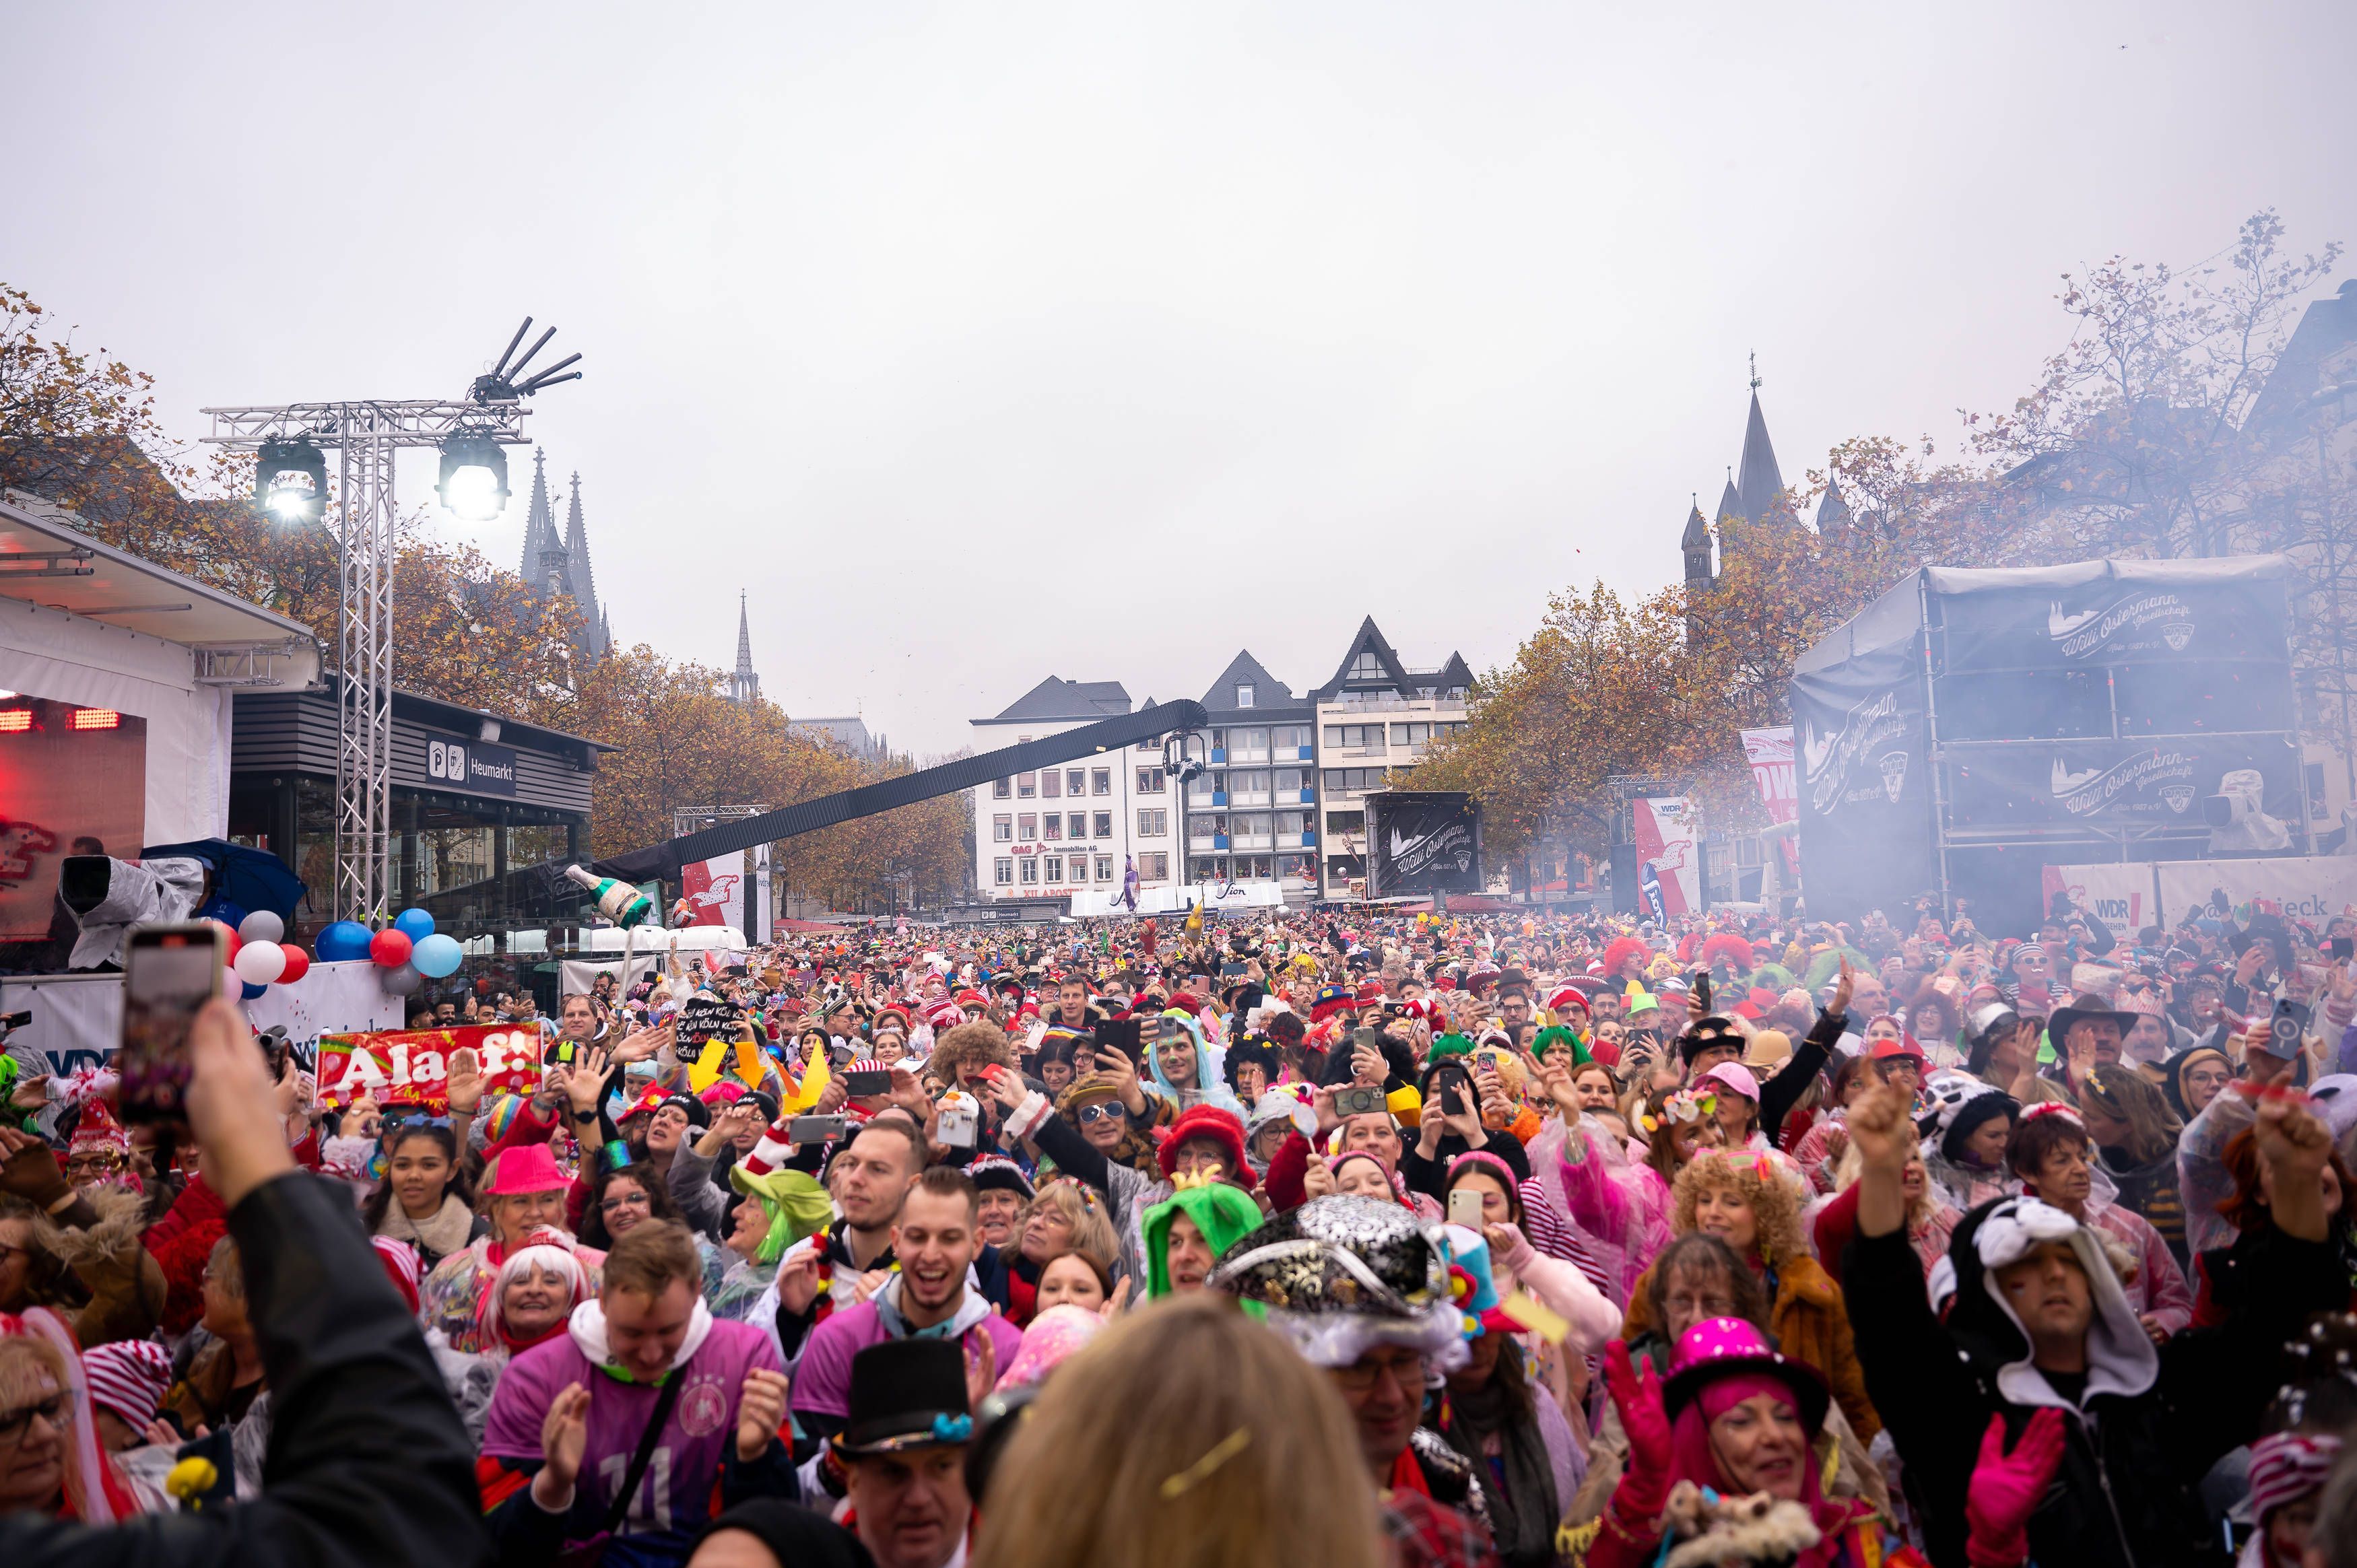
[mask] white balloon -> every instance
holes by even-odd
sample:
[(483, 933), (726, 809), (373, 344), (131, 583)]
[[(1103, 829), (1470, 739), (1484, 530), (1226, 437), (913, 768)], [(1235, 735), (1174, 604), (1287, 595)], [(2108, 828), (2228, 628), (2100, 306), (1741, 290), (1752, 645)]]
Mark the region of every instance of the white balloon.
[(269, 984), (278, 980), (285, 967), (285, 950), (276, 941), (250, 940), (243, 942), (231, 965), (242, 982), (252, 984)]
[(248, 913), (236, 928), (242, 942), (249, 943), (263, 942), (275, 943), (283, 941), (285, 935), (285, 924), (281, 917), (273, 911), (263, 909)]

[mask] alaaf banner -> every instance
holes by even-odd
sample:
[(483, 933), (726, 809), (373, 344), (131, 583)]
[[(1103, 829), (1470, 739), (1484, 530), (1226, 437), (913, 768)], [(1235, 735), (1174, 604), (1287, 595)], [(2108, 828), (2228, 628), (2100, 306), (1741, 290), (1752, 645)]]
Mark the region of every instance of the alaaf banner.
[(365, 1094), (380, 1105), (420, 1108), (436, 1114), (447, 1112), (450, 1058), (461, 1050), (471, 1050), (490, 1092), (530, 1093), (540, 1085), (543, 1043), (537, 1027), (470, 1026), (445, 1030), (380, 1031), (321, 1036), (317, 1045), (317, 1101), (326, 1108), (341, 1108)]
[(2172, 829), (2207, 832), (2203, 800), (2219, 792), (2221, 779), (2230, 770), (2256, 769), (2265, 780), (2264, 800), (2270, 814), (2298, 819), (2297, 757), (2287, 742), (2269, 736), (2182, 736), (2146, 742), (2096, 741), (1955, 748), (1947, 763), (1951, 822), (1961, 828), (2014, 826)]
[(1366, 798), (1370, 897), (1384, 897), (1438, 893), (1479, 893), (1484, 886), (1480, 857), (1479, 811), (1469, 794), (1459, 792), (1383, 791)]
[(1945, 630), (1946, 668), (1952, 671), (2099, 666), (2133, 662), (2182, 662), (2244, 660), (2280, 662), (2287, 659), (2284, 588), (2279, 579), (2232, 578), (2212, 582), (2142, 583), (2108, 576), (2077, 584), (1981, 591), (1944, 597), (1941, 603)]

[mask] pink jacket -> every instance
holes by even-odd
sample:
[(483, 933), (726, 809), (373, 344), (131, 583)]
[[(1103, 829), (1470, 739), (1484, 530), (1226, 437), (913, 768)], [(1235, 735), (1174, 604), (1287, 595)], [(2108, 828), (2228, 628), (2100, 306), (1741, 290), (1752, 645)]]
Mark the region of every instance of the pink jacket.
[(1501, 1292), (1509, 1293), (1518, 1285), (1570, 1323), (1572, 1328), (1564, 1344), (1566, 1353), (1583, 1357), (1595, 1354), (1621, 1331), (1622, 1314), (1576, 1265), (1538, 1252), (1517, 1230), (1518, 1242), (1507, 1255), (1496, 1260), (1512, 1278), (1498, 1282)]

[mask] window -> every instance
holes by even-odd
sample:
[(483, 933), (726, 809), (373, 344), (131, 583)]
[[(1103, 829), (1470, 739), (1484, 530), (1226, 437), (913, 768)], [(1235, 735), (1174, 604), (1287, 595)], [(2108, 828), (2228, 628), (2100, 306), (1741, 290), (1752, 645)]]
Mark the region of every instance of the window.
[(1024, 857), (1019, 864), (1021, 883), (1027, 885), (1037, 884), (1039, 880), (1039, 864), (1036, 857)]
[(1018, 818), (1017, 836), (1020, 841), (1028, 843), (1038, 839), (1037, 815), (1032, 813), (1023, 813)]
[(1270, 855), (1238, 855), (1233, 859), (1232, 875), (1234, 880), (1265, 880), (1272, 876), (1272, 861)]
[(1274, 787), (1279, 796), (1297, 796), (1302, 789), (1314, 787), (1314, 774), (1312, 770), (1301, 768), (1275, 769), (1274, 774)]
[(1324, 785), (1329, 791), (1344, 793), (1358, 792), (1383, 788), (1384, 770), (1380, 768), (1341, 768), (1324, 770)]
[(1316, 875), (1315, 858), (1308, 854), (1279, 854), (1275, 858), (1277, 877), (1307, 882), (1314, 879)]
[(1084, 793), (1086, 769), (1072, 768), (1066, 771), (1066, 794), (1071, 797), (1080, 797)]
[(1251, 709), (1254, 704), (1254, 687), (1249, 683), (1240, 683), (1236, 688), (1236, 698), (1235, 706), (1239, 709)]
[(1364, 811), (1328, 811), (1326, 818), (1328, 832), (1335, 833), (1356, 833), (1364, 832)]
[(1049, 855), (1044, 858), (1043, 875), (1046, 883), (1051, 886), (1064, 882), (1062, 856), (1058, 855)]
[(1058, 769), (1047, 769), (1040, 772), (1041, 797), (1047, 799), (1059, 799), (1061, 793), (1062, 774)]
[(1042, 838), (1047, 841), (1061, 841), (1063, 820), (1060, 813), (1050, 812), (1045, 815)]
[(1159, 767), (1141, 767), (1136, 768), (1136, 792), (1140, 794), (1160, 793), (1165, 791), (1168, 777)]
[(1384, 726), (1381, 724), (1325, 725), (1325, 743), (1328, 746), (1346, 750), (1382, 750), (1384, 746)]
[(1233, 832), (1240, 837), (1265, 838), (1271, 831), (1271, 814), (1265, 812), (1235, 813), (1232, 819)]
[(1239, 794), (1262, 794), (1268, 790), (1270, 784), (1270, 773), (1265, 769), (1240, 770), (1232, 775), (1230, 784), (1231, 789)]
[(1226, 832), (1228, 819), (1224, 813), (1189, 813), (1187, 819), (1189, 838), (1202, 838)]
[(1235, 743), (1239, 749), (1251, 753), (1265, 753), (1268, 745), (1270, 732), (1265, 728), (1253, 728), (1233, 731)]
[(1469, 721), (1465, 720), (1434, 722), (1430, 726), (1433, 738), (1437, 739), (1455, 735), (1463, 731), (1469, 727)]
[(999, 857), (995, 860), (995, 884), (998, 886), (1012, 886), (1014, 879), (1014, 860), (1010, 857)]
[(1313, 746), (1313, 733), (1310, 725), (1285, 725), (1273, 728), (1271, 734), (1273, 746), (1280, 751)]
[(1100, 839), (1111, 838), (1114, 833), (1114, 814), (1110, 811), (1096, 811), (1093, 817), (1093, 837)]
[(1026, 774), (1016, 777), (1016, 793), (1018, 799), (1031, 799), (1035, 797), (1036, 791), (1035, 775)]
[(1351, 679), (1381, 679), (1386, 672), (1380, 658), (1372, 649), (1359, 653), (1351, 667)]
[(993, 798), (1002, 800), (1010, 798), (1013, 790), (1013, 781), (1008, 779), (999, 779), (993, 781)]
[(997, 814), (993, 817), (993, 843), (1010, 843), (1013, 839), (1013, 817), (1006, 814)]
[(1275, 812), (1275, 831), (1280, 839), (1290, 838), (1297, 843), (1306, 823), (1312, 819), (1311, 814), (1297, 811)]
[(1142, 854), (1137, 857), (1141, 881), (1153, 881), (1167, 880), (1169, 875), (1169, 857), (1168, 852), (1154, 852)]
[(1137, 831), (1140, 837), (1160, 837), (1167, 833), (1167, 809), (1140, 809), (1137, 813)]
[(1108, 768), (1094, 768), (1091, 774), (1092, 794), (1098, 797), (1108, 796), (1112, 793), (1111, 776), (1112, 770)]
[(1224, 881), (1226, 877), (1227, 859), (1222, 856), (1196, 856), (1189, 861), (1190, 879), (1199, 882)]
[(1430, 738), (1431, 726), (1427, 722), (1394, 723), (1389, 726), (1391, 745), (1398, 746), (1410, 746), (1426, 744)]

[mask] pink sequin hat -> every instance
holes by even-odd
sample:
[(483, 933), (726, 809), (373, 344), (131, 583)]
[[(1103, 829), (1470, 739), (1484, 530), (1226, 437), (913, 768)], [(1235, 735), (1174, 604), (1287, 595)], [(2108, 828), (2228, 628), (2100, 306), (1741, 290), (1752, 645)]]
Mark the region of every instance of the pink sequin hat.
[(1821, 1429), (1830, 1400), (1828, 1386), (1817, 1369), (1772, 1351), (1761, 1331), (1745, 1319), (1717, 1316), (1695, 1324), (1681, 1337), (1671, 1358), (1671, 1370), (1662, 1388), (1665, 1410), (1673, 1418), (1711, 1382), (1741, 1372), (1761, 1373), (1777, 1379), (1791, 1389), (1805, 1426), (1812, 1434)]

